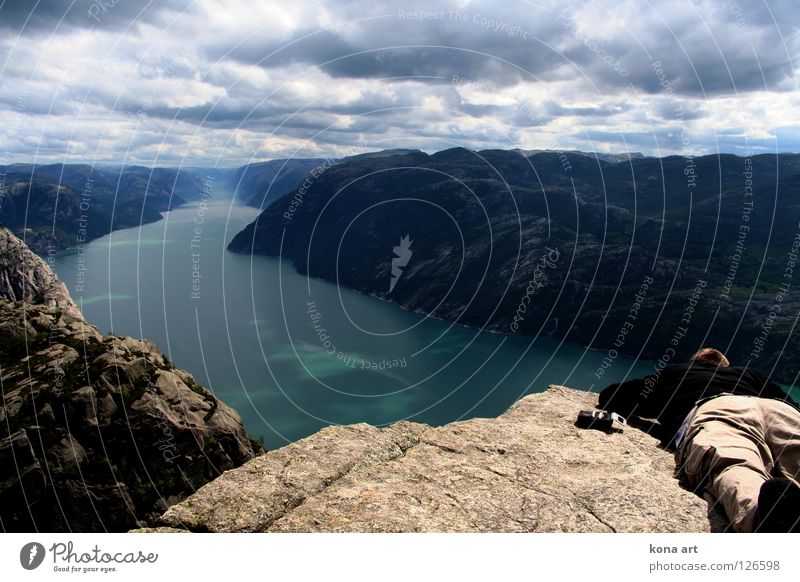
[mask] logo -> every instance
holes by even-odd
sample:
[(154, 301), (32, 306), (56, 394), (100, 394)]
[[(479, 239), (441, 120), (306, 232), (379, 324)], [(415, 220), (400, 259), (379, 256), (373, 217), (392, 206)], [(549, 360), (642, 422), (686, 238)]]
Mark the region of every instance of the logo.
[(413, 242), (409, 238), (408, 234), (401, 238), (399, 245), (393, 247), (394, 256), (392, 260), (391, 265), (391, 279), (389, 289), (389, 293), (391, 293), (403, 272), (403, 268), (407, 265), (413, 253), (410, 248)]
[(35, 542), (30, 542), (23, 546), (20, 552), (20, 562), (23, 568), (27, 570), (33, 570), (40, 566), (45, 557), (45, 549), (42, 544)]

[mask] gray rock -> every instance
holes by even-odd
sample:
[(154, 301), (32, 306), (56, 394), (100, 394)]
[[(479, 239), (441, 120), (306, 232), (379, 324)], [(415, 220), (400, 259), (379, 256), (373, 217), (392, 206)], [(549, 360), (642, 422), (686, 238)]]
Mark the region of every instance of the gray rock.
[(418, 443), (418, 434), (428, 428), (424, 425), (404, 422), (382, 429), (365, 424), (327, 427), (310, 437), (256, 458), (242, 467), (226, 472), (224, 476), (206, 485), (186, 501), (172, 507), (159, 520), (161, 524), (177, 528), (215, 532), (234, 531), (265, 532), (274, 522), (313, 496), (320, 493), (345, 476), (402, 456), (404, 452)]
[(7, 228), (0, 226), (0, 298), (40, 305), (61, 310), (81, 318), (80, 311), (71, 298), (65, 286), (42, 258), (35, 254)]
[(595, 406), (597, 395), (555, 386), (546, 392), (525, 397), (497, 419), (474, 419), (434, 428), (414, 423), (400, 423), (381, 429), (362, 424), (327, 428), (303, 440), (261, 456), (211, 482), (184, 501), (170, 508), (158, 521), (165, 526), (195, 531), (350, 532), (704, 532), (721, 527), (715, 515), (709, 518), (707, 502), (680, 488), (673, 476), (673, 455), (657, 447), (657, 439), (631, 427), (613, 435), (574, 427), (577, 411)]
[(25, 430), (20, 430), (0, 440), (0, 468), (9, 468), (0, 473), (0, 498), (16, 511), (25, 512), (30, 504), (34, 503), (35, 499), (45, 491), (47, 482), (29, 437)]
[(72, 477), (80, 478), (80, 467), (88, 460), (88, 456), (82, 445), (74, 438), (72, 434), (67, 434), (57, 443), (49, 448), (48, 453), (48, 459), (52, 468)]

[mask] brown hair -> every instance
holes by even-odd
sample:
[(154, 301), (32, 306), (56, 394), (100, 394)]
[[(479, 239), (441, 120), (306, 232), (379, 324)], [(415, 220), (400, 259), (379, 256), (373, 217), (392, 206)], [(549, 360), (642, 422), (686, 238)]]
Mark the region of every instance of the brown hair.
[(722, 367), (729, 367), (729, 361), (721, 351), (713, 348), (702, 348), (695, 353), (689, 360), (696, 363), (715, 365)]

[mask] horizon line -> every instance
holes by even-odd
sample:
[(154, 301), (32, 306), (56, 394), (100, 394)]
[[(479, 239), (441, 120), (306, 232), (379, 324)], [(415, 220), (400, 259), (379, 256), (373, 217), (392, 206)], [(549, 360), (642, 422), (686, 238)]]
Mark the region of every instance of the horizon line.
[(111, 162), (95, 162), (82, 160), (72, 161), (51, 161), (43, 162), (19, 161), (0, 164), (0, 169), (8, 169), (14, 166), (29, 166), (38, 167), (62, 165), (67, 166), (89, 166), (93, 168), (131, 168), (140, 167), (150, 169), (205, 169), (228, 170), (236, 169), (251, 165), (273, 162), (299, 160), (340, 160), (395, 151), (404, 151), (403, 155), (414, 153), (421, 153), (431, 156), (453, 150), (466, 150), (473, 153), (494, 152), (513, 152), (524, 153), (526, 157), (544, 154), (565, 154), (582, 155), (600, 160), (604, 157), (613, 156), (621, 157), (628, 156), (630, 160), (639, 159), (665, 159), (675, 157), (694, 159), (713, 156), (731, 156), (744, 159), (761, 156), (800, 155), (800, 152), (790, 151), (766, 152), (754, 152), (745, 154), (723, 151), (700, 154), (686, 154), (674, 153), (661, 156), (647, 155), (637, 151), (602, 152), (575, 149), (525, 148), (492, 148), (476, 149), (465, 146), (456, 146), (439, 150), (425, 150), (418, 148), (386, 148), (339, 156), (299, 156), (266, 158), (230, 165), (206, 164), (200, 163), (164, 165), (149, 165), (143, 161), (126, 164)]

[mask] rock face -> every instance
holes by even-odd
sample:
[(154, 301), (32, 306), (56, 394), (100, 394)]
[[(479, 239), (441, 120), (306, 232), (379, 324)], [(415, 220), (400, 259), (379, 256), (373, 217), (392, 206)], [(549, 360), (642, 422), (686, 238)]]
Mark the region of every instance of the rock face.
[(235, 172), (231, 189), (235, 190), (237, 198), (241, 200), (246, 204), (258, 208), (264, 208), (272, 202), (295, 188), (308, 173), (326, 163), (326, 159), (318, 158), (302, 158), (298, 159), (281, 159), (255, 163), (240, 167)]
[(159, 520), (163, 527), (206, 532), (704, 532), (721, 529), (724, 525), (716, 514), (709, 515), (706, 502), (680, 487), (672, 475), (674, 464), (672, 454), (658, 448), (656, 439), (632, 427), (613, 434), (575, 428), (574, 421), (579, 410), (594, 407), (597, 395), (553, 386), (548, 391), (524, 398), (497, 419), (474, 419), (438, 427), (402, 422), (380, 429), (365, 424), (329, 427), (300, 441), (261, 456), (207, 484), (183, 502), (169, 508)]
[(0, 229), (0, 380), (3, 386), (0, 407), (0, 529), (7, 531), (123, 531), (142, 525), (226, 470), (236, 467), (253, 457), (257, 448), (247, 435), (237, 414), (194, 381), (190, 374), (173, 367), (152, 343), (127, 337), (105, 336), (84, 320), (62, 284), (46, 264), (5, 229)]
[(23, 302), (60, 310), (82, 319), (79, 309), (71, 298), (66, 287), (49, 267), (45, 261), (34, 253), (7, 228), (0, 226), (0, 299)]

